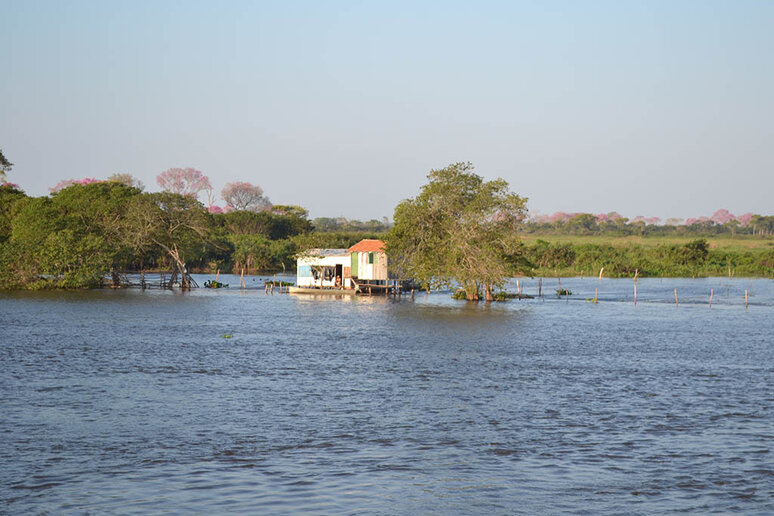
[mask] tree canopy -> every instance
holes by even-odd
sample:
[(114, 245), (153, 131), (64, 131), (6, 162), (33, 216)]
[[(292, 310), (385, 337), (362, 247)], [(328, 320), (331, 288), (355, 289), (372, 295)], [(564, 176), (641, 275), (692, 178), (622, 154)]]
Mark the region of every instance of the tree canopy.
[(12, 169), (13, 165), (4, 155), (1, 148), (0, 151), (0, 183), (4, 183), (6, 180), (6, 174)]
[(487, 181), (473, 172), (474, 168), (471, 163), (456, 163), (439, 170), (432, 170), (428, 176), (429, 183), (423, 186), (418, 197), (401, 202), (395, 209), (394, 226), (386, 239), (387, 251), (392, 269), (402, 278), (412, 278), (429, 286), (441, 287), (459, 285), (463, 287), (468, 300), (480, 299), (482, 286), (486, 299), (492, 299), (492, 287), (500, 285), (520, 269), (522, 262), (522, 245), (517, 232), (526, 214), (526, 199), (511, 192), (508, 183), (501, 179)]

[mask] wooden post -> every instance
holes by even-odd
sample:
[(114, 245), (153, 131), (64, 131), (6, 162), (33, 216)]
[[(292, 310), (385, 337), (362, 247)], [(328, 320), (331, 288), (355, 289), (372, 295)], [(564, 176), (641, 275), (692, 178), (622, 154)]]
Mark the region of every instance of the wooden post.
[(634, 301), (635, 307), (637, 304), (637, 284), (635, 281), (634, 286)]
[(711, 291), (709, 301), (709, 308), (712, 308), (712, 302), (714, 294), (714, 289), (711, 289)]
[(519, 279), (516, 280), (517, 286), (517, 293), (520, 297), (521, 293), (521, 289)]
[(240, 288), (244, 288), (246, 287), (244, 279), (244, 268), (241, 269), (240, 280)]
[(595, 288), (595, 292), (594, 303), (597, 304), (598, 302), (598, 288)]
[(539, 289), (538, 296), (541, 297), (542, 297), (542, 278), (543, 277), (539, 278)]
[(635, 269), (634, 282), (636, 283), (638, 279), (638, 269)]
[(679, 301), (678, 297), (677, 288), (674, 289), (674, 293), (676, 304), (676, 306), (679, 306)]
[(747, 310), (748, 306), (748, 290), (745, 290), (745, 307)]
[(146, 287), (145, 279), (145, 275), (144, 271), (145, 270), (141, 271), (141, 288), (144, 290)]
[(216, 280), (215, 278), (216, 285), (217, 285), (219, 278), (219, 269), (216, 269)]

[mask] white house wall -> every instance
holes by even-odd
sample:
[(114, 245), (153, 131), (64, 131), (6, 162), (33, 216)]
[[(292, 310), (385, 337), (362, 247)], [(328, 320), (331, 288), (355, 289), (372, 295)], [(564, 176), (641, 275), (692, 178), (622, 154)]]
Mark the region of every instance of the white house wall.
[[(316, 286), (331, 287), (335, 287), (335, 277), (330, 280), (315, 280), (313, 276), (303, 276), (300, 274), (303, 266), (331, 266), (342, 265), (342, 268), (351, 266), (351, 258), (349, 253), (345, 255), (337, 255), (318, 257), (303, 257), (297, 259), (297, 286), (302, 287), (311, 287)], [(351, 280), (347, 278), (344, 281), (344, 288), (351, 288)]]
[(385, 253), (381, 252), (374, 252), (374, 264), (368, 264), (368, 252), (360, 252), (358, 258), (358, 279), (369, 280), (388, 280), (387, 265), (387, 257)]

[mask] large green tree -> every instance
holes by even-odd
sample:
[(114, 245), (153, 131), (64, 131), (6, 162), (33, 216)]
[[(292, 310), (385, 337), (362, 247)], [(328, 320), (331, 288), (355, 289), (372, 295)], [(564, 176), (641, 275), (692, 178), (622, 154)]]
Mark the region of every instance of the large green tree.
[(5, 275), (4, 283), (13, 286), (78, 288), (98, 285), (108, 270), (116, 276), (130, 259), (123, 218), (130, 199), (140, 191), (117, 183), (94, 183), (86, 185), (75, 184), (59, 191), (51, 197), (19, 198), (13, 205), (10, 235), (2, 251), (2, 268)]
[(439, 287), (459, 285), (464, 289), (468, 300), (480, 300), (482, 288), (486, 300), (492, 300), (492, 287), (502, 285), (507, 278), (518, 272), (523, 264), (522, 244), (517, 232), (526, 213), (526, 199), (511, 192), (508, 183), (501, 179), (487, 181), (473, 172), (474, 167), (469, 163), (456, 163), (439, 170), (432, 170), (428, 176), (429, 183), (424, 185), (416, 198), (405, 200), (395, 208), (394, 226), (385, 241), (391, 269), (401, 278), (412, 278), (431, 287)]
[(173, 278), (179, 274), (181, 287), (190, 288), (190, 278), (186, 262), (191, 259), (205, 255), (212, 245), (212, 220), (205, 207), (193, 197), (169, 192), (138, 195), (127, 211), (126, 221), (131, 237), (131, 245), (136, 256), (151, 250), (158, 250), (170, 260), (173, 267)]

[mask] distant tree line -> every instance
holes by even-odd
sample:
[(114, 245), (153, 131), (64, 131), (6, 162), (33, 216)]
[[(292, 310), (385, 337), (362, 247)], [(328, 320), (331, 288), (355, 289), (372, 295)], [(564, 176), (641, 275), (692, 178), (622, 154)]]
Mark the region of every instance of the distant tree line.
[(748, 213), (737, 217), (722, 208), (710, 217), (689, 218), (684, 221), (680, 219), (668, 219), (660, 225), (661, 219), (654, 217), (648, 218), (640, 216), (630, 220), (614, 212), (605, 214), (575, 213), (558, 212), (550, 216), (539, 216), (530, 218), (524, 225), (524, 232), (529, 234), (544, 235), (599, 235), (622, 236), (638, 235), (643, 236), (690, 236), (705, 237), (717, 235), (774, 235), (774, 217)]
[(325, 217), (319, 217), (312, 221), (316, 230), (320, 232), (359, 232), (382, 233), (389, 231), (392, 225), (385, 216), (381, 220), (371, 219), (367, 221), (362, 221), (354, 219), (348, 219), (344, 217), (331, 218)]

